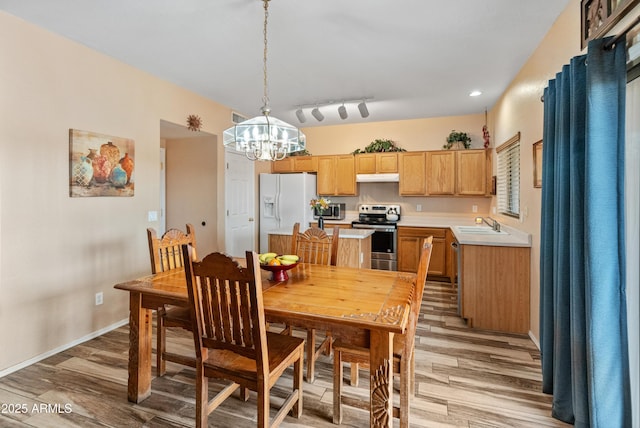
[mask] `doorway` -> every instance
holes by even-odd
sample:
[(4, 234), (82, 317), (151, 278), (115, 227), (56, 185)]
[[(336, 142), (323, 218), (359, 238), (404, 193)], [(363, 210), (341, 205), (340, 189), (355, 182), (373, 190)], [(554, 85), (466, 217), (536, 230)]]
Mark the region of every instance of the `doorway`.
[(166, 228), (176, 228), (184, 231), (186, 223), (191, 223), (195, 229), (198, 253), (205, 255), (217, 249), (217, 223), (218, 217), (216, 201), (218, 179), (216, 166), (217, 158), (217, 139), (215, 135), (200, 131), (190, 131), (184, 126), (160, 120), (161, 153), (164, 148), (166, 160), (165, 164), (165, 186), (160, 188), (160, 201), (165, 200), (166, 208)]

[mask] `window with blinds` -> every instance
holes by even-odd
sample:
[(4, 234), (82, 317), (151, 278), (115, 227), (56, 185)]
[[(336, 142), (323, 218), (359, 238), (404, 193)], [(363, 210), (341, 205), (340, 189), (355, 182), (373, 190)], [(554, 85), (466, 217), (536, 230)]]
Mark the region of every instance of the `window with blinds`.
[(497, 208), (499, 213), (514, 217), (519, 218), (520, 212), (519, 199), (520, 201), (520, 132), (496, 149), (497, 153)]

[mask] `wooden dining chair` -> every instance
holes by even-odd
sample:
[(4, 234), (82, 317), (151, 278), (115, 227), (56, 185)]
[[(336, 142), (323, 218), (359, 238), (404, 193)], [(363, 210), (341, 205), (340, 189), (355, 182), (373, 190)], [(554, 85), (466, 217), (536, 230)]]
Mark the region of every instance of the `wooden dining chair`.
[[(431, 236), (423, 240), (419, 263), (411, 299), (411, 305), (406, 332), (394, 335), (393, 348), (393, 375), (400, 375), (400, 406), (394, 406), (394, 417), (400, 418), (400, 427), (409, 428), (409, 397), (414, 391), (415, 356), (414, 354), (415, 336), (432, 248), (433, 237)], [(357, 385), (359, 366), (369, 367), (369, 348), (356, 347), (343, 340), (337, 339), (333, 343), (334, 361), (333, 396), (333, 421), (336, 425), (342, 422), (342, 403), (364, 409), (370, 409), (369, 403), (342, 395), (343, 369), (343, 362), (349, 362), (351, 366), (351, 385)]]
[[(302, 389), (304, 343), (303, 339), (275, 333), (267, 332), (264, 314), (261, 277), (257, 253), (246, 251), (246, 268), (240, 266), (230, 257), (221, 253), (208, 254), (201, 262), (192, 262), (190, 245), (183, 245), (183, 259), (187, 261), (185, 267), (196, 355), (196, 427), (207, 427), (208, 415), (236, 390), (240, 387), (240, 398), (247, 401), (248, 390), (257, 391), (258, 427), (270, 427), (270, 390), (286, 369), (293, 364), (293, 388), (271, 422), (271, 426), (278, 426), (290, 410), (297, 419), (302, 415), (303, 394)], [(209, 401), (208, 378), (222, 379), (232, 382)]]
[[(168, 230), (159, 239), (154, 228), (148, 228), (147, 233), (152, 273), (154, 274), (173, 269), (183, 269), (184, 263), (181, 245), (188, 244), (194, 248), (193, 253), (195, 258), (196, 241), (194, 227), (190, 224), (186, 224), (186, 233), (178, 229), (173, 228)], [(182, 328), (187, 330), (191, 330), (191, 321), (188, 308), (174, 307), (164, 305), (157, 310), (157, 345), (156, 349), (157, 355), (156, 371), (158, 376), (163, 376), (166, 371), (166, 360), (188, 366), (195, 367), (195, 358), (166, 351), (166, 327)]]
[[(330, 265), (335, 266), (337, 263), (339, 239), (339, 226), (334, 226), (332, 236), (327, 235), (325, 231), (321, 229), (313, 227), (308, 229), (303, 233), (300, 232), (300, 223), (295, 223), (293, 228), (291, 253), (299, 256), (301, 262), (316, 264)], [(315, 363), (321, 353), (327, 355), (331, 354), (332, 337), (330, 332), (326, 332), (325, 337), (321, 344), (316, 347), (316, 329), (311, 329), (307, 331), (306, 349), (307, 347), (306, 374), (307, 382), (313, 383), (315, 376)]]

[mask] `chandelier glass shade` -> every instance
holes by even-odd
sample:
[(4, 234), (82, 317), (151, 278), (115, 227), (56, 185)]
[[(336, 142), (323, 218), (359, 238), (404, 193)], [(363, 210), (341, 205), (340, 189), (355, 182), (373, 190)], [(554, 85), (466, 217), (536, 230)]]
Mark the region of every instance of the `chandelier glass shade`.
[(271, 161), (283, 159), (289, 153), (305, 150), (306, 144), (306, 136), (295, 127), (281, 120), (270, 116), (267, 73), (267, 32), (269, 0), (263, 0), (264, 8), (264, 17), (263, 30), (264, 40), (263, 73), (264, 92), (263, 97), (262, 115), (241, 122), (223, 132), (223, 144), (228, 147), (232, 147), (239, 152), (244, 152), (247, 157), (252, 160), (266, 160)]
[(277, 118), (271, 117), (267, 113), (244, 121), (224, 131), (223, 136), (223, 142), (225, 146), (232, 146), (236, 151), (245, 153), (248, 158), (254, 160), (281, 160), (289, 153), (300, 151), (305, 149), (306, 136), (299, 129)]

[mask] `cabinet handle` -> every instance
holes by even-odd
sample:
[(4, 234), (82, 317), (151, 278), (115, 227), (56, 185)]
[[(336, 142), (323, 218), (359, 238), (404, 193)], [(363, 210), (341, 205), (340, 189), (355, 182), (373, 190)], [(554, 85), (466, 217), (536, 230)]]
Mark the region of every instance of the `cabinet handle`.
[(459, 246), (460, 245), (456, 242), (451, 242), (451, 247), (457, 250)]

